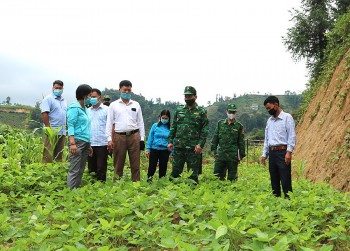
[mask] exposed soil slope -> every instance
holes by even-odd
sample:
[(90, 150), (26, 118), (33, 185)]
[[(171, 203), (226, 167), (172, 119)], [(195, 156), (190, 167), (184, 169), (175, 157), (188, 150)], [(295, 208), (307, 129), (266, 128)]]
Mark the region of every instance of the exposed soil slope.
[(312, 101), (300, 123), (297, 125), (297, 145), (294, 154), (294, 159), (299, 159), (304, 161), (306, 167), (304, 173), (307, 178), (313, 181), (322, 181), (327, 182), (337, 189), (345, 191), (350, 191), (350, 96), (349, 92), (350, 86), (350, 49), (344, 57), (336, 69), (328, 86), (324, 86), (320, 87), (316, 95)]

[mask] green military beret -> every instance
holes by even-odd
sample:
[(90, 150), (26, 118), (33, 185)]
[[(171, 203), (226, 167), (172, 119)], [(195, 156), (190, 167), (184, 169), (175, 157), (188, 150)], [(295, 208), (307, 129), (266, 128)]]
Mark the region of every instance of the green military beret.
[(196, 89), (194, 87), (190, 86), (186, 86), (184, 92), (184, 94), (189, 94), (196, 95)]
[(229, 105), (228, 103), (226, 110), (229, 111), (237, 111), (236, 105), (232, 103), (230, 103)]

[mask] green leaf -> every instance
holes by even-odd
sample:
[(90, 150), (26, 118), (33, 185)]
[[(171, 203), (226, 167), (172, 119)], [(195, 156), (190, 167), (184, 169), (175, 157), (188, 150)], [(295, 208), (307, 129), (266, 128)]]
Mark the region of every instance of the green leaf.
[(228, 230), (227, 227), (228, 226), (223, 225), (219, 227), (218, 228), (216, 231), (215, 239), (218, 239), (222, 236), (226, 235)]
[(172, 238), (168, 237), (167, 238), (163, 238), (162, 237), (160, 246), (167, 248), (174, 248), (178, 245), (177, 244)]
[(333, 245), (324, 245), (317, 251), (332, 251), (334, 247)]

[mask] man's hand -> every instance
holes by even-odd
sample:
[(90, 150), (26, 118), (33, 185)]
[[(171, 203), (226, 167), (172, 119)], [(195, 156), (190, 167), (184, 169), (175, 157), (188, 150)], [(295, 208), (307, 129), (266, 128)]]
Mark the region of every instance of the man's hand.
[(145, 153), (147, 158), (149, 158), (150, 154), (150, 152), (146, 151)]
[(92, 157), (93, 155), (93, 151), (92, 147), (90, 147), (89, 152), (89, 156)]
[(70, 153), (74, 155), (77, 153), (77, 147), (75, 143), (74, 145), (70, 145)]
[(113, 141), (108, 141), (108, 149), (111, 153), (113, 151), (114, 147)]
[(289, 165), (291, 162), (292, 157), (292, 153), (287, 151), (285, 157), (285, 161), (286, 165)]
[(194, 151), (196, 154), (200, 154), (202, 152), (202, 148), (198, 145), (196, 145)]
[(266, 157), (261, 157), (260, 160), (261, 164), (264, 166), (266, 166)]
[(173, 144), (171, 143), (169, 143), (167, 147), (168, 151), (170, 151), (171, 153), (173, 146)]

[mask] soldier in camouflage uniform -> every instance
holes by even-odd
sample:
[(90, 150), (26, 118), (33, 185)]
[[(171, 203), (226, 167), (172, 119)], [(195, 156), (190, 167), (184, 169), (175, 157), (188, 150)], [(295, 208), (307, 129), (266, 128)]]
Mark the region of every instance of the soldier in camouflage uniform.
[(226, 176), (226, 170), (228, 170), (228, 180), (232, 181), (237, 179), (237, 169), (239, 161), (245, 156), (244, 127), (240, 123), (236, 121), (235, 116), (236, 118), (237, 109), (234, 104), (228, 104), (226, 111), (227, 115), (227, 119), (223, 119), (218, 121), (213, 138), (211, 144), (211, 150), (216, 158), (214, 168), (214, 175), (219, 176), (220, 180), (225, 180)]
[(184, 92), (186, 105), (178, 107), (176, 110), (168, 139), (168, 150), (172, 151), (173, 146), (175, 147), (173, 159), (173, 167), (171, 177), (175, 178), (179, 177), (183, 170), (186, 161), (187, 169), (192, 171), (191, 179), (198, 183), (198, 172), (200, 165), (202, 148), (204, 147), (209, 129), (209, 125), (207, 116), (207, 112), (204, 108), (199, 106), (195, 101), (197, 99), (195, 87), (190, 86), (186, 86)]

